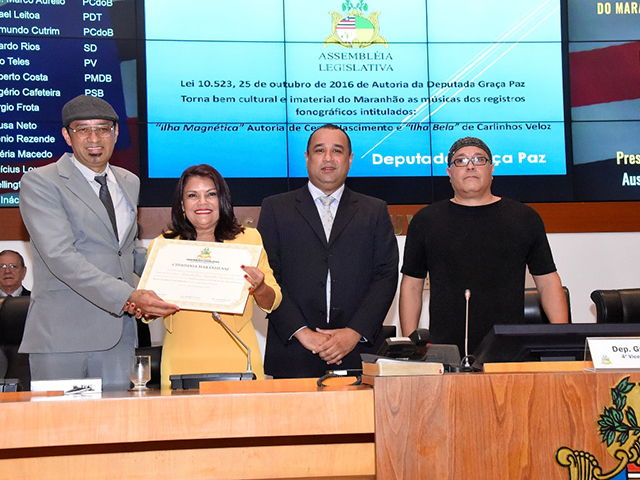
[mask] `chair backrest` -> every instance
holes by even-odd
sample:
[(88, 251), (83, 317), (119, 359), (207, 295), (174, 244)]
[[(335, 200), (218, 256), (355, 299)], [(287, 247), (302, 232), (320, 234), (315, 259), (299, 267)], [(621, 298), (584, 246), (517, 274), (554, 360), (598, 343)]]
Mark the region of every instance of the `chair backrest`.
[(150, 330), (149, 324), (145, 323), (140, 319), (136, 319), (137, 334), (138, 344), (139, 347), (150, 347), (152, 346)]
[(617, 290), (596, 290), (591, 293), (591, 299), (595, 303), (596, 309), (597, 323), (640, 323), (640, 289), (619, 289)]
[(22, 297), (6, 297), (0, 306), (0, 344), (7, 345), (21, 345), (26, 319), (30, 301), (30, 297), (24, 296)]
[[(534, 324), (543, 323), (550, 323), (548, 318), (543, 309), (539, 291), (535, 288), (526, 288), (524, 292), (524, 312), (525, 322)], [(563, 285), (563, 290), (565, 293), (567, 302), (568, 310), (569, 323), (571, 323), (571, 316), (570, 295), (567, 287)]]
[(29, 390), (30, 386), (30, 372), (28, 354), (24, 354), (18, 353), (18, 349), (22, 341), (25, 324), (30, 301), (28, 296), (21, 297), (6, 297), (0, 306), (0, 347), (7, 360), (7, 369), (5, 373), (5, 378), (17, 378), (19, 381), (19, 388), (22, 390)]

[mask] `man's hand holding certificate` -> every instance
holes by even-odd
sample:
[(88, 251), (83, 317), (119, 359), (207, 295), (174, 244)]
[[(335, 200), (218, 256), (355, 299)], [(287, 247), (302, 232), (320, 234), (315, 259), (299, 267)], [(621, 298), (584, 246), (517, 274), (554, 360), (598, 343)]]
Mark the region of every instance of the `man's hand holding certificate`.
[(138, 288), (153, 290), (164, 300), (179, 305), (181, 309), (186, 309), (238, 314), (243, 312), (249, 293), (248, 284), (242, 266), (257, 266), (262, 246), (178, 240), (159, 238), (153, 244)]

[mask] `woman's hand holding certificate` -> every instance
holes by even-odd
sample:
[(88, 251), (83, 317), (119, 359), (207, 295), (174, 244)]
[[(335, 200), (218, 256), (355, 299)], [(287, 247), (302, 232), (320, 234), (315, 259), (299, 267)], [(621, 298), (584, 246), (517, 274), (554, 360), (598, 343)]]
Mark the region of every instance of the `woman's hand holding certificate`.
[(262, 247), (254, 245), (228, 244), (212, 242), (188, 241), (160, 238), (155, 241), (149, 254), (146, 266), (138, 288), (154, 290), (165, 301), (174, 303), (183, 309), (230, 313), (242, 313), (249, 294), (249, 288), (252, 284), (255, 289), (252, 293), (259, 296), (257, 292), (263, 284), (264, 275), (256, 268)]

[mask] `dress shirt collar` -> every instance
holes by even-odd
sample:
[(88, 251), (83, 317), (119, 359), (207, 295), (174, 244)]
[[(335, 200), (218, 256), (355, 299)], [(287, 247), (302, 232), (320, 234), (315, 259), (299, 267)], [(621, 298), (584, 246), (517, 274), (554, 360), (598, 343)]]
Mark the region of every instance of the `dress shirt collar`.
[(94, 186), (94, 184), (98, 185), (98, 190), (100, 185), (95, 182), (95, 177), (106, 173), (108, 181), (115, 183), (117, 183), (111, 169), (109, 164), (107, 164), (105, 171), (101, 173), (97, 173), (81, 163), (72, 155), (72, 161), (73, 163), (87, 180), (90, 185)]
[(11, 294), (10, 295), (5, 292), (2, 290), (0, 290), (0, 298), (11, 296), (12, 297), (18, 297), (22, 295), (23, 290), (23, 286), (22, 285)]
[[(321, 197), (327, 196), (327, 194), (325, 193), (310, 182), (308, 182), (308, 188), (313, 199), (316, 201)], [(335, 205), (339, 204), (341, 198), (344, 192), (345, 184), (343, 184), (337, 190), (330, 194), (336, 200)]]

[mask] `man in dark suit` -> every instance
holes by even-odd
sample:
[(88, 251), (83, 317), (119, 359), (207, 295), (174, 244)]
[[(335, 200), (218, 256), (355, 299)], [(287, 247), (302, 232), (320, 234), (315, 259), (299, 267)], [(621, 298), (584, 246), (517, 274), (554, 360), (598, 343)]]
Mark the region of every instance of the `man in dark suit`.
[(129, 171), (109, 164), (118, 136), (118, 115), (106, 101), (82, 94), (66, 103), (62, 111), (63, 126), (62, 135), (74, 152), (64, 154), (57, 162), (29, 171), (21, 178), (20, 211), (30, 235), (33, 255), (34, 281), (33, 291), (20, 352), (30, 354), (31, 380), (73, 379), (99, 377), (105, 390), (120, 390), (129, 388), (129, 364), (134, 352), (136, 337), (134, 320), (124, 312), (158, 316), (173, 313), (178, 307), (164, 302), (152, 291), (133, 289), (133, 272), (140, 274), (145, 262), (145, 250), (137, 247), (137, 205), (140, 179)]
[(27, 268), (25, 264), (24, 259), (19, 252), (11, 250), (4, 250), (0, 252), (0, 298), (10, 296), (16, 297), (21, 296), (29, 296), (31, 292), (22, 285), (24, 279), (27, 272)]
[(329, 124), (318, 129), (310, 136), (305, 154), (309, 183), (301, 189), (267, 198), (263, 202), (258, 226), (276, 278), (284, 293), (280, 308), (270, 314), (265, 355), (265, 372), (275, 377), (319, 377), (334, 364), (344, 368), (361, 368), (360, 353), (375, 353), (383, 341), (382, 324), (394, 297), (398, 278), (398, 248), (386, 203), (381, 200), (356, 193), (346, 187), (345, 182), (353, 157), (350, 139), (340, 127)]

